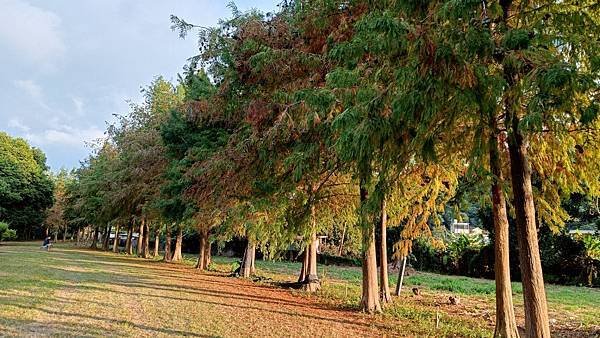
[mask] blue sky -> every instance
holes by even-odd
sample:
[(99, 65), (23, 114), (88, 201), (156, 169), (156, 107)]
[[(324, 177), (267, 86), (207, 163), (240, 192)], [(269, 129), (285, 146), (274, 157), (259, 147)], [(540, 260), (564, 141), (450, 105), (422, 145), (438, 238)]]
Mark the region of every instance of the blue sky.
[[(170, 28), (169, 15), (174, 14), (190, 22), (204, 26), (216, 25), (218, 19), (231, 15), (226, 1), (190, 0), (88, 0), (84, 1), (62, 0), (0, 0), (0, 129), (14, 136), (22, 137), (45, 152), (52, 170), (76, 167), (89, 152), (86, 142), (101, 137), (108, 121), (112, 120), (112, 114), (128, 112), (127, 100), (140, 101), (140, 87), (149, 84), (157, 74), (173, 80), (188, 58), (197, 52), (195, 37), (182, 40)], [(256, 8), (266, 11), (275, 11), (280, 0), (240, 0), (235, 3), (241, 11)]]

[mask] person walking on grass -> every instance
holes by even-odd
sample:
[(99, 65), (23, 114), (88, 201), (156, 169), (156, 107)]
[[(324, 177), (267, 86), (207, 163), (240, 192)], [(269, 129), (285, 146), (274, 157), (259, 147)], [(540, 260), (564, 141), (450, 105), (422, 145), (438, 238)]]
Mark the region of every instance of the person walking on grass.
[(51, 237), (49, 236), (45, 238), (41, 247), (41, 249), (47, 249), (45, 250), (49, 251), (51, 246), (52, 246), (51, 239)]

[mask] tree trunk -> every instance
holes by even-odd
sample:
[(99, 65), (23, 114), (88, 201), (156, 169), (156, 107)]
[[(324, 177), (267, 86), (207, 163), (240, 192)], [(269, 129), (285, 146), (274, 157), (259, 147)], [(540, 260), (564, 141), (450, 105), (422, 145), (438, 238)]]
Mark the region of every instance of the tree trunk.
[(118, 250), (119, 244), (119, 233), (120, 227), (118, 223), (115, 227), (115, 238), (114, 238), (112, 251), (116, 253), (120, 250)]
[(58, 228), (54, 233), (54, 242), (57, 243), (58, 241)]
[(255, 250), (255, 245), (252, 241), (248, 240), (241, 269), (241, 273), (242, 277), (247, 278), (251, 276), (253, 272), (252, 273), (252, 268), (254, 264)]
[(153, 256), (156, 257), (159, 255), (159, 251), (160, 233), (160, 229), (158, 226), (155, 232), (155, 238), (154, 247)]
[(304, 249), (303, 256), (303, 262), (301, 268), (300, 274), (298, 279), (298, 283), (302, 283), (307, 279), (307, 275), (309, 263), (309, 253), (310, 249), (308, 244)]
[(68, 229), (66, 225), (65, 226), (63, 234), (63, 242), (66, 242), (67, 236), (67, 231)]
[(504, 181), (503, 178), (501, 160), (499, 148), (497, 125), (495, 117), (492, 117), (492, 132), (489, 142), (490, 169), (493, 176), (493, 181), (491, 189), (492, 199), (492, 208), (494, 231), (495, 235), (494, 239), (495, 259), (494, 264), (496, 291), (496, 323), (494, 337), (509, 337), (507, 338), (519, 337), (515, 316), (513, 304), (510, 272), (509, 249), (509, 225), (507, 215), (506, 203), (502, 186)]
[(317, 262), (317, 256), (318, 240), (316, 234), (316, 210), (314, 204), (311, 207), (311, 225), (312, 231), (311, 236), (310, 243), (305, 251), (306, 256), (304, 261), (306, 266), (302, 268), (307, 270), (302, 272), (304, 272), (305, 276), (304, 280), (302, 281), (304, 290), (310, 292), (315, 292), (320, 289), (320, 282), (318, 277)]
[(173, 255), (171, 261), (174, 262), (178, 262), (182, 261), (182, 242), (183, 234), (181, 226), (179, 226), (177, 232), (175, 246)]
[(211, 252), (211, 244), (209, 238), (209, 234), (210, 230), (208, 229), (200, 228), (199, 233), (199, 239), (200, 243), (198, 260), (196, 265), (196, 269), (203, 271), (208, 269), (210, 262), (211, 256), (210, 258)]
[(342, 256), (343, 252), (345, 238), (346, 232), (347, 224), (348, 223), (344, 222), (342, 234), (338, 251), (338, 255), (341, 256)]
[[(365, 215), (361, 215), (362, 229), (363, 260), (362, 273), (362, 291), (361, 306), (362, 310), (372, 314), (377, 312), (378, 313), (382, 311), (379, 299), (378, 291), (377, 274), (376, 249), (375, 240), (375, 233), (374, 224), (370, 223)], [(360, 194), (361, 206), (366, 202), (368, 193), (364, 184), (363, 180), (361, 180), (360, 187)]]
[(169, 226), (167, 224), (166, 229), (166, 231), (165, 236), (166, 234), (165, 245), (165, 250), (163, 260), (166, 262), (171, 262), (172, 258), (171, 245), (171, 230)]
[(128, 255), (132, 255), (133, 252), (132, 247), (132, 239), (133, 229), (133, 225), (130, 224), (128, 228), (128, 230), (126, 242), (125, 247), (125, 251)]
[(511, 120), (509, 139), (509, 148), (513, 195), (513, 204), (515, 209), (520, 265), (522, 278), (525, 314), (525, 333), (527, 337), (550, 337), (548, 314), (539, 248), (535, 214), (535, 209), (531, 181), (531, 170), (527, 156), (527, 143), (519, 129), (519, 120), (515, 113), (510, 114)]
[(402, 267), (401, 267), (399, 272), (398, 279), (395, 292), (396, 296), (399, 296), (401, 292), (403, 284), (403, 281), (405, 273), (406, 264), (407, 260), (407, 256), (404, 256), (402, 260)]
[(143, 242), (144, 240), (143, 246), (143, 250), (142, 257), (145, 258), (149, 258), (149, 240), (150, 232), (149, 225), (146, 221), (145, 223), (144, 228), (144, 235)]
[(102, 246), (103, 251), (108, 251), (109, 249), (110, 238), (110, 234), (112, 226), (108, 225), (105, 229), (104, 237), (103, 242), (103, 248)]
[(388, 303), (392, 301), (392, 299), (389, 288), (388, 270), (387, 255), (387, 221), (386, 202), (383, 198), (381, 209), (381, 226), (380, 230), (381, 232), (380, 261), (380, 295), (382, 303)]
[(212, 244), (210, 240), (210, 229), (207, 229), (206, 232), (205, 236), (206, 240), (206, 244), (204, 248), (204, 265), (205, 269), (208, 269), (211, 262), (211, 244)]
[[(256, 245), (254, 244), (251, 252), (252, 254), (250, 267), (250, 271), (251, 275), (254, 275), (256, 272), (255, 262), (256, 260)], [(590, 284), (591, 286), (591, 281)]]
[(137, 246), (137, 253), (138, 257), (143, 257), (144, 246), (145, 226), (145, 219), (146, 218), (142, 217), (141, 222), (139, 229), (138, 239)]
[(196, 269), (203, 271), (206, 269), (205, 262), (205, 257), (204, 257), (206, 252), (205, 248), (207, 245), (207, 239), (205, 235), (205, 231), (202, 229), (200, 229), (199, 234), (199, 253), (198, 260), (196, 265)]
[(77, 228), (76, 245), (78, 247), (80, 246), (81, 238), (81, 229), (79, 228)]
[(94, 228), (92, 242), (90, 246), (91, 249), (97, 249), (98, 233), (98, 226), (97, 226)]

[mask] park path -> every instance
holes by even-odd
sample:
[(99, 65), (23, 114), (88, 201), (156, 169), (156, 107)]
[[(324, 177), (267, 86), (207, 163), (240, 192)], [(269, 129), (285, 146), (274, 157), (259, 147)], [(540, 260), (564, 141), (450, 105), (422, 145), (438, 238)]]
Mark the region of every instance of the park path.
[(216, 274), (202, 274), (187, 266), (163, 263), (77, 248), (58, 248), (48, 253), (39, 251), (35, 245), (20, 247), (9, 247), (9, 251), (26, 251), (18, 256), (22, 263), (47, 282), (39, 289), (2, 290), (0, 303), (12, 307), (14, 311), (0, 312), (7, 318), (0, 319), (0, 336), (147, 336), (240, 337), (244, 336), (277, 337), (320, 337), (393, 336), (398, 335), (379, 318), (329, 307), (315, 298), (299, 296), (280, 288)]

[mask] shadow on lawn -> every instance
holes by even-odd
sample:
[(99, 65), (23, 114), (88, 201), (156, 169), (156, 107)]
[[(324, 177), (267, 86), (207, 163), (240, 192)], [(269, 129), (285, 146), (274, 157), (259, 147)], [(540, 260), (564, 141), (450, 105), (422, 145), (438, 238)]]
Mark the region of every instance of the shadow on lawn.
[[(43, 279), (54, 283), (44, 289), (53, 292), (57, 288), (63, 288), (100, 291), (101, 293), (114, 292), (133, 298), (145, 297), (158, 300), (164, 299), (208, 304), (228, 308), (232, 313), (244, 309), (265, 314), (269, 313), (323, 322), (327, 325), (337, 323), (357, 328), (374, 327), (389, 330), (387, 326), (360, 319), (360, 315), (327, 305), (310, 302), (303, 298), (290, 299), (291, 295), (286, 294), (281, 298), (274, 297), (279, 292), (287, 292), (271, 286), (255, 285), (219, 275), (196, 273), (189, 277), (195, 271), (192, 267), (177, 266), (149, 260), (143, 260), (131, 257), (122, 257), (108, 253), (78, 248), (56, 248), (48, 252), (40, 251), (34, 244), (11, 249), (12, 253), (18, 250), (21, 254), (19, 264), (30, 265), (36, 268), (35, 274), (27, 274), (17, 271), (14, 275), (30, 282)], [(73, 300), (51, 294), (37, 300), (39, 304), (31, 303), (36, 301), (36, 296), (25, 296), (24, 300), (19, 303), (19, 296), (12, 299), (0, 299), (0, 304), (31, 310), (44, 312), (50, 315), (101, 321), (126, 325), (143, 330), (153, 331), (160, 334), (183, 335), (194, 335), (194, 333), (165, 328), (157, 328), (133, 322), (107, 318), (92, 314), (61, 312), (60, 303), (86, 302), (104, 307), (113, 307), (110, 303), (84, 299)], [(57, 327), (58, 323), (52, 327), (57, 330), (52, 334), (70, 335), (68, 323)], [(48, 308), (48, 300), (56, 302), (57, 307)], [(99, 335), (114, 335), (118, 333), (100, 331)], [(167, 293), (183, 293), (184, 298)], [(188, 283), (198, 283), (205, 286), (201, 288)], [(168, 294), (158, 294), (152, 290), (161, 291)], [(45, 287), (42, 282), (37, 287)], [(172, 280), (173, 284), (163, 281)], [(35, 321), (29, 324), (36, 326)]]
[[(193, 294), (211, 297), (217, 299), (223, 299), (223, 301), (207, 300), (206, 297), (202, 298), (188, 298), (130, 291), (117, 290), (95, 286), (87, 285), (80, 285), (76, 287), (78, 288), (93, 290), (104, 292), (118, 292), (129, 296), (138, 297), (147, 297), (161, 299), (167, 299), (197, 303), (202, 303), (231, 308), (235, 310), (244, 309), (283, 315), (293, 317), (299, 317), (326, 322), (338, 323), (358, 327), (370, 327), (374, 326), (384, 330), (389, 330), (389, 326), (372, 323), (362, 323), (340, 318), (341, 316), (348, 315), (350, 311), (328, 309), (321, 307), (316, 307), (308, 306), (298, 303), (283, 302), (277, 299), (267, 297), (251, 296), (244, 294), (219, 290), (191, 291), (184, 288), (163, 288), (155, 286), (151, 283), (129, 283), (125, 284), (115, 283), (109, 283), (106, 285), (115, 285), (123, 287), (143, 287), (143, 288), (177, 292), (184, 292), (188, 294)], [(278, 310), (272, 308), (272, 305), (287, 307), (290, 311), (294, 308), (301, 308), (308, 311), (323, 310), (331, 311), (331, 317), (307, 314), (298, 312)], [(228, 304), (226, 299), (233, 299), (258, 303), (267, 304), (267, 307), (262, 307), (255, 305), (242, 304), (238, 303), (234, 304)]]
[[(209, 335), (203, 335), (191, 332), (166, 328), (158, 328), (139, 324), (126, 320), (115, 319), (78, 313), (78, 314), (61, 311), (56, 311), (39, 306), (35, 307), (27, 306), (17, 303), (8, 303), (8, 305), (29, 310), (31, 309), (43, 312), (52, 316), (67, 317), (78, 319), (87, 319), (106, 322), (110, 324), (115, 324), (124, 325), (138, 329), (158, 333), (173, 335), (180, 335), (196, 337), (213, 337)], [(77, 327), (68, 326), (65, 322), (54, 321), (61, 324), (66, 329), (77, 332), (76, 336), (80, 336), (83, 334), (79, 326), (88, 326), (93, 333), (98, 330), (102, 330), (109, 335), (113, 335), (120, 336), (120, 333), (105, 329), (100, 327), (82, 323), (77, 321)], [(34, 325), (43, 329), (46, 325), (45, 324), (41, 325), (34, 321), (29, 321), (29, 325)], [(52, 335), (60, 336), (66, 332), (51, 331)], [(44, 331), (38, 332), (38, 334), (44, 335)]]

